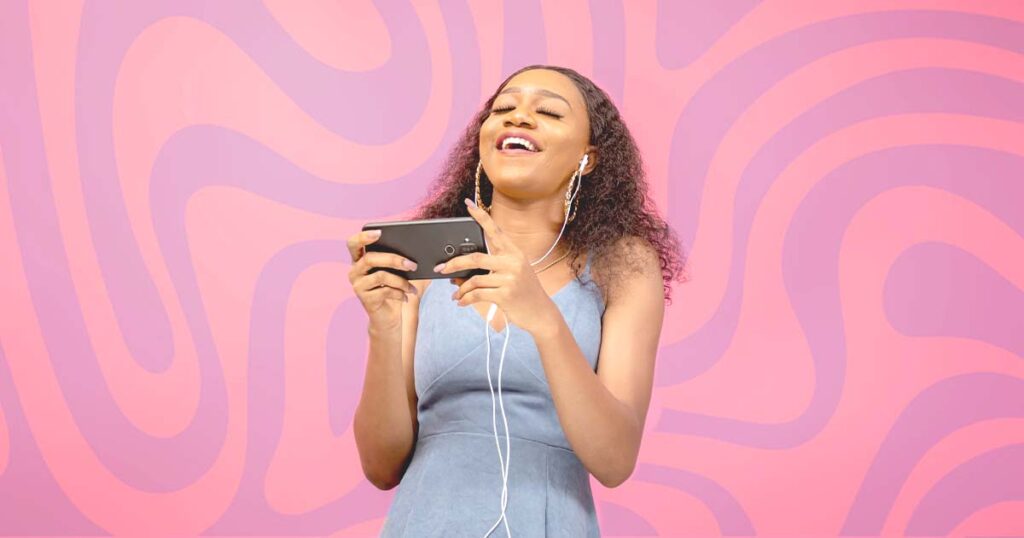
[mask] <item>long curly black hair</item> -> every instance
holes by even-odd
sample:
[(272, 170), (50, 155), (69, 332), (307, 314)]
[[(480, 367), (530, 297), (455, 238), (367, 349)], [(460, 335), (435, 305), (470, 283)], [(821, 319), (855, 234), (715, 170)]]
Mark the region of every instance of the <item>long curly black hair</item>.
[[(643, 261), (632, 248), (646, 242), (657, 254), (660, 262), (666, 300), (671, 304), (671, 281), (688, 281), (685, 271), (686, 258), (677, 236), (670, 226), (658, 216), (655, 205), (649, 197), (646, 179), (639, 150), (618, 110), (607, 94), (590, 80), (574, 70), (559, 66), (531, 65), (514, 72), (502, 82), (470, 123), (448, 156), (439, 175), (432, 184), (426, 201), (416, 209), (415, 218), (424, 219), (469, 216), (463, 198), (474, 198), (476, 169), (479, 158), (479, 138), (481, 126), (487, 118), (499, 91), (517, 74), (531, 69), (545, 69), (559, 72), (573, 81), (585, 100), (590, 122), (590, 144), (597, 147), (597, 165), (584, 178), (576, 199), (578, 204), (573, 222), (566, 228), (561, 240), (568, 245), (570, 265), (579, 281), (583, 264), (582, 254), (590, 253), (596, 281), (606, 298), (615, 289), (614, 285), (630, 273), (645, 269)], [(489, 206), (493, 187), (482, 173), (480, 187), (482, 201)]]

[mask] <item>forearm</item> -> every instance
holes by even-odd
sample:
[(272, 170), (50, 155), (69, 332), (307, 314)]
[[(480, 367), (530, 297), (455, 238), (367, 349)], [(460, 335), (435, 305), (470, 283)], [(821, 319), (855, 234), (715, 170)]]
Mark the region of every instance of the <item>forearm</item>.
[(380, 331), (370, 328), (369, 353), (361, 396), (353, 418), (353, 430), (364, 473), (371, 482), (380, 489), (388, 489), (397, 484), (415, 441), (413, 413), (406, 389), (401, 357), (402, 336), (400, 328)]
[(614, 487), (625, 481), (635, 467), (642, 433), (638, 418), (630, 408), (614, 396), (601, 382), (587, 361), (560, 312), (555, 308), (543, 330), (534, 331), (534, 338), (539, 351), (559, 420), (570, 444), (586, 468), (605, 486)]

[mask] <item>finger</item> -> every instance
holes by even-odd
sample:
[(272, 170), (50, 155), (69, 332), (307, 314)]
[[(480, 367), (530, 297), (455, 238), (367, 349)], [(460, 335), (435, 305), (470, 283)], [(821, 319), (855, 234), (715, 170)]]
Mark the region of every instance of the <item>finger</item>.
[(381, 234), (381, 230), (365, 230), (352, 235), (348, 238), (347, 245), (352, 261), (355, 262), (361, 258), (364, 246), (378, 240)]
[(400, 290), (387, 286), (384, 286), (366, 291), (365, 297), (371, 301), (382, 300), (394, 300), (404, 302), (408, 302), (408, 295)]
[(502, 263), (502, 261), (493, 255), (480, 252), (475, 252), (468, 254), (454, 257), (445, 262), (435, 266), (434, 271), (441, 274), (448, 274), (467, 269), (481, 268), (493, 271), (497, 270)]
[(507, 246), (504, 240), (504, 237), (500, 229), (487, 212), (475, 205), (468, 197), (464, 199), (471, 216), (479, 223), (483, 230), (489, 248), (489, 252), (494, 253), (503, 251)]
[(405, 264), (406, 259), (395, 254), (380, 252), (367, 252), (352, 266), (349, 272), (349, 280), (354, 285), (362, 278), (367, 275), (372, 275), (382, 271), (377, 270), (371, 271), (374, 267), (397, 269), (403, 271), (408, 271), (410, 266)]
[(358, 290), (364, 290), (368, 291), (381, 286), (386, 286), (409, 293), (418, 294), (415, 287), (404, 278), (398, 275), (385, 271), (379, 271), (371, 274), (365, 275), (355, 283), (354, 288)]
[(507, 282), (506, 279), (501, 275), (493, 273), (485, 275), (477, 275), (465, 280), (453, 294), (452, 297), (454, 300), (458, 300), (463, 296), (474, 289), (485, 288), (495, 288)]
[(500, 288), (477, 288), (467, 293), (461, 297), (458, 302), (458, 306), (465, 306), (479, 302), (484, 302), (497, 304), (501, 305), (501, 293)]
[(397, 254), (381, 252), (368, 252), (357, 262), (360, 271), (367, 272), (372, 267), (386, 267), (404, 271), (414, 270), (418, 265), (414, 262)]

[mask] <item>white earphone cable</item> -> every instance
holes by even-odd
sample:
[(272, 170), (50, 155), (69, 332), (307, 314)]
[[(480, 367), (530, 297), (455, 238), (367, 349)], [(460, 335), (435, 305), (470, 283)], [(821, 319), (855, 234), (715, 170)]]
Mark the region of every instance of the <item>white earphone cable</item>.
[(582, 170), (585, 166), (588, 160), (588, 156), (584, 155), (578, 171), (580, 174), (569, 200), (569, 211), (566, 211), (562, 226), (559, 233), (554, 242), (545, 254), (539, 259), (531, 262), (531, 266), (538, 264), (551, 254), (564, 232), (568, 221), (568, 216), (571, 211), (572, 202), (574, 201), (582, 183)]
[(507, 419), (502, 398), (502, 373), (505, 354), (509, 340), (510, 325), (504, 316), (505, 323), (504, 332), (505, 336), (499, 363), (498, 382), (498, 404), (500, 405), (506, 440), (505, 455), (503, 459), (498, 438), (494, 392), (490, 374), (490, 345), (489, 330), (490, 322), (493, 317), (489, 315), (485, 323), (485, 336), (487, 348), (487, 362), (488, 382), (491, 393), (492, 403), (492, 423), (502, 476), (501, 513), (498, 519), (486, 533), (485, 538), (493, 532), (501, 522), (504, 522), (507, 536), (511, 537), (511, 535), (506, 516), (506, 511), (508, 495), (507, 482), (509, 470), (510, 454), (510, 438)]
[[(510, 435), (502, 397), (502, 374), (505, 355), (510, 337), (510, 323), (502, 310), (505, 326), (503, 331), (504, 337), (501, 356), (499, 361), (498, 384), (498, 404), (501, 410), (506, 440), (506, 449), (503, 457), (498, 438), (495, 403), (495, 399), (490, 369), (490, 340), (489, 335), (490, 325), (499, 307), (493, 302), (488, 311), (484, 324), (487, 355), (487, 372), (492, 401), (492, 422), (502, 479), (501, 513), (498, 519), (485, 534), (484, 538), (488, 537), (503, 521), (507, 536), (511, 538), (506, 512), (508, 496), (508, 481), (510, 454)], [(581, 160), (578, 170), (578, 179), (569, 200), (568, 207), (559, 233), (554, 242), (545, 254), (539, 259), (531, 262), (531, 266), (539, 264), (552, 252), (562, 236), (568, 222), (568, 217), (582, 181), (582, 171), (590, 158), (585, 154)]]

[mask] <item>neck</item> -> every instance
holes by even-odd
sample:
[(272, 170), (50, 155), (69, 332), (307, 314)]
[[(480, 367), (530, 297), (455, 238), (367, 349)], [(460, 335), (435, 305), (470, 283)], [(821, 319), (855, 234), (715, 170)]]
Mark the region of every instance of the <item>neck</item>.
[[(530, 262), (535, 262), (546, 253), (558, 236), (564, 217), (563, 202), (559, 199), (552, 198), (528, 200), (518, 200), (507, 198), (496, 192), (490, 208), (490, 216), (498, 226), (526, 256)], [(566, 251), (564, 234), (552, 252), (540, 263), (542, 265), (556, 259)]]

